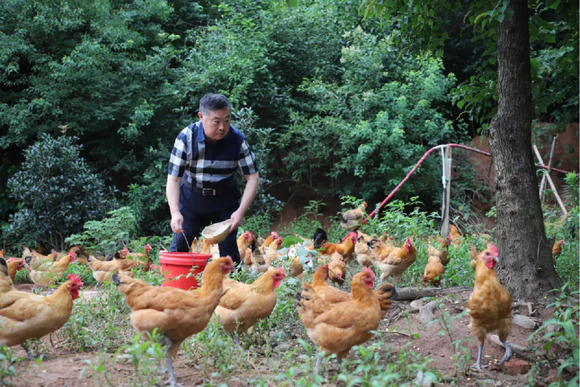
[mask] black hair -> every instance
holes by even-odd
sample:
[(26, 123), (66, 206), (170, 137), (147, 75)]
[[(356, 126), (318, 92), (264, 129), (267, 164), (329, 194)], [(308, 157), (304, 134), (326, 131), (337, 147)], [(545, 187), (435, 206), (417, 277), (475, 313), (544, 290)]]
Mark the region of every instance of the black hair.
[(204, 115), (210, 114), (209, 112), (217, 110), (230, 109), (231, 111), (231, 107), (228, 100), (224, 95), (220, 94), (206, 94), (201, 98), (199, 106), (199, 111)]

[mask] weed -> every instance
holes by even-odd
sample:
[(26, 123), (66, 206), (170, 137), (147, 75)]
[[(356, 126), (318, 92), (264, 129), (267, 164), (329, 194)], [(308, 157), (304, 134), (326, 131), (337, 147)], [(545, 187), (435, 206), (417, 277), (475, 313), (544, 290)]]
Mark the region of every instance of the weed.
[(563, 352), (564, 360), (558, 367), (558, 378), (562, 380), (565, 372), (572, 376), (568, 384), (569, 386), (578, 385), (578, 364), (580, 364), (579, 341), (577, 333), (580, 326), (580, 306), (577, 302), (580, 291), (567, 292), (568, 284), (559, 289), (552, 290), (552, 292), (560, 292), (556, 297), (556, 301), (546, 307), (555, 307), (554, 318), (546, 321), (533, 333), (529, 336), (528, 341), (530, 341), (537, 335), (544, 331), (544, 335), (540, 338), (544, 343), (542, 348), (545, 352), (546, 359), (551, 363), (550, 356), (550, 348), (557, 347)]
[(129, 361), (133, 368), (133, 374), (129, 381), (131, 385), (144, 386), (156, 385), (163, 381), (164, 376), (160, 376), (160, 371), (165, 363), (166, 353), (166, 349), (162, 343), (164, 337), (155, 330), (150, 334), (146, 334), (148, 340), (142, 340), (142, 337), (139, 333), (134, 336), (130, 345), (121, 346), (116, 353), (116, 361), (123, 360)]
[(0, 384), (4, 385), (8, 384), (6, 380), (11, 377), (16, 376), (16, 371), (14, 365), (18, 363), (18, 358), (14, 354), (11, 348), (4, 345), (0, 345)]

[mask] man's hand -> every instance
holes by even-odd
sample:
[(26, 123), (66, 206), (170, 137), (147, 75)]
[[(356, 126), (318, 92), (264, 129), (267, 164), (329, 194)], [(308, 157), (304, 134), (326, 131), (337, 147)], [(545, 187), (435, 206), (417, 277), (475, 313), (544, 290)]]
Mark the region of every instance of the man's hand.
[(182, 227), (184, 219), (180, 212), (176, 213), (177, 214), (172, 215), (170, 225), (173, 233), (181, 233), (182, 231)]
[(242, 210), (244, 209), (238, 208), (231, 216), (230, 218), (232, 221), (230, 228), (230, 233), (234, 230), (241, 226), (243, 223), (243, 218), (245, 213), (246, 212)]

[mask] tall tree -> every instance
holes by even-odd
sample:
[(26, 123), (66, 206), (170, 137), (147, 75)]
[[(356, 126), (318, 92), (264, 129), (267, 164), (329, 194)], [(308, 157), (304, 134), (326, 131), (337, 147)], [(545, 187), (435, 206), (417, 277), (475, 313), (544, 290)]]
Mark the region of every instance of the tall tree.
[(497, 84), (498, 110), (489, 127), (489, 144), (495, 170), (498, 248), (504, 258), (499, 265), (503, 270), (504, 283), (513, 296), (524, 298), (534, 298), (543, 297), (549, 290), (560, 286), (560, 281), (555, 271), (551, 256), (551, 248), (546, 239), (531, 144), (532, 101), (527, 0), (511, 0), (507, 10), (507, 15), (500, 24), (498, 32), (497, 49), (498, 79)]
[[(470, 2), (466, 11), (475, 16), (470, 20), (475, 22), (485, 20), (489, 31), (496, 27), (497, 83), (496, 89), (498, 100), (497, 112), (491, 122), (487, 132), (496, 175), (497, 238), (501, 258), (499, 275), (514, 298), (540, 299), (550, 290), (559, 286), (560, 282), (552, 263), (550, 248), (546, 238), (531, 145), (532, 101), (532, 85), (530, 63), (528, 13), (528, 3), (524, 0), (503, 0), (492, 9), (483, 9), (490, 4), (482, 1)], [(442, 47), (442, 39), (447, 37), (442, 27), (447, 11), (461, 9), (466, 5), (461, 2), (436, 1), (419, 7), (397, 0), (385, 2), (372, 0), (364, 2), (371, 13), (387, 14), (391, 19), (400, 22), (402, 37), (411, 39), (419, 38), (417, 46), (421, 48)]]

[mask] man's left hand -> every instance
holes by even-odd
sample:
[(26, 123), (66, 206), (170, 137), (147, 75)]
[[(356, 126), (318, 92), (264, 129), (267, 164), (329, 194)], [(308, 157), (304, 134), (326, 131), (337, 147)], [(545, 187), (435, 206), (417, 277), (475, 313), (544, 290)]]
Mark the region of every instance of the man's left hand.
[(244, 215), (243, 210), (239, 209), (232, 213), (232, 214), (230, 218), (232, 221), (230, 228), (230, 233), (235, 230), (243, 224), (243, 219)]

